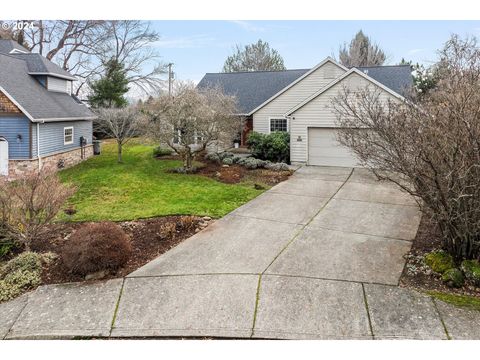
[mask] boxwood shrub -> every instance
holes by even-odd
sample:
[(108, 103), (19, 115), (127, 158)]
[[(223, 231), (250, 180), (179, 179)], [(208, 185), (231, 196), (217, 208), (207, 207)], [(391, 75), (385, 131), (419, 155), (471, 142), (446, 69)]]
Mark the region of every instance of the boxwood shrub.
[(247, 144), (252, 153), (253, 157), (274, 162), (281, 162), (290, 163), (290, 136), (288, 132), (275, 132), (268, 134), (262, 134), (257, 132), (253, 132), (248, 136)]

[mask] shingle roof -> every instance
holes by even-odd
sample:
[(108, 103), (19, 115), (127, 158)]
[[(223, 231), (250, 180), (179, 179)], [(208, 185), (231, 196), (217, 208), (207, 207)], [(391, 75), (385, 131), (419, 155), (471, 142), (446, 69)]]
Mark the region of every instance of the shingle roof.
[(63, 78), (71, 80), (77, 80), (70, 73), (64, 70), (59, 66), (48, 60), (39, 54), (37, 53), (33, 53), (23, 54), (16, 53), (9, 55), (23, 60), (27, 63), (28, 73), (32, 75), (46, 75)]
[(30, 52), (25, 48), (16, 42), (16, 41), (4, 39), (0, 39), (0, 53), (4, 54), (8, 54), (14, 49), (26, 52)]
[[(309, 71), (311, 69), (299, 69), (297, 70), (273, 71), (243, 72), (225, 73), (207, 73), (197, 85), (198, 88), (205, 88), (219, 86), (227, 95), (237, 96), (239, 112), (246, 115), (285, 87)], [(387, 66), (357, 67), (362, 71), (372, 78), (400, 94), (404, 94), (412, 85), (411, 68), (407, 65), (400, 65), (396, 66)]]
[(413, 84), (413, 81), (411, 73), (412, 71), (410, 65), (394, 65), (390, 66), (380, 66), (360, 67), (356, 67), (361, 71), (370, 77), (374, 79), (401, 95), (404, 95), (406, 91), (410, 89)]
[(61, 119), (69, 120), (93, 118), (94, 114), (84, 105), (75, 100), (75, 98), (66, 93), (49, 91), (36, 80), (34, 76), (29, 75), (29, 69), (26, 61), (17, 56), (0, 54), (0, 86), (9, 95), (14, 99), (33, 121), (44, 120), (49, 121)]
[(310, 69), (299, 69), (295, 70), (275, 71), (242, 72), (226, 73), (207, 73), (197, 85), (198, 88), (206, 88), (219, 86), (226, 94), (237, 97), (239, 113), (243, 114), (247, 114), (308, 71)]

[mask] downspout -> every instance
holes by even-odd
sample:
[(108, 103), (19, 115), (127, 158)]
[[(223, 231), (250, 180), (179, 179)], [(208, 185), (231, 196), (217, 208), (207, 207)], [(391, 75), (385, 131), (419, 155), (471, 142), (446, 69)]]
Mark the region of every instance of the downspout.
[(42, 162), (40, 154), (40, 124), (41, 123), (37, 122), (37, 148), (38, 166), (38, 170), (40, 171), (42, 166)]

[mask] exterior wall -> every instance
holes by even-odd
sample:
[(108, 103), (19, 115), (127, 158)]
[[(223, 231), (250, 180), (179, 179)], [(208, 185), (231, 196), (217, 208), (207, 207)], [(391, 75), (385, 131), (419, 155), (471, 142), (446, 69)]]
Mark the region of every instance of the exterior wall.
[[(4, 137), (8, 141), (9, 147), (9, 159), (27, 159), (31, 158), (30, 149), (30, 123), (29, 119), (21, 114), (4, 115), (0, 113), (0, 137)], [(16, 139), (20, 135), (22, 139)]]
[(48, 90), (52, 91), (63, 92), (68, 92), (70, 91), (68, 87), (70, 81), (63, 79), (58, 78), (49, 76), (47, 82), (47, 86)]
[(0, 91), (0, 113), (21, 113), (20, 109), (4, 94)]
[[(39, 124), (40, 134), (40, 156), (44, 157), (45, 156), (67, 151), (80, 147), (80, 137), (82, 136), (87, 139), (87, 143), (88, 145), (92, 144), (92, 120), (83, 120), (81, 121), (54, 122)], [(73, 140), (74, 140), (73, 144), (64, 145), (64, 127), (70, 127), (71, 125), (74, 129)], [(32, 125), (32, 150), (33, 158), (37, 157), (37, 126), (34, 122)]]
[[(353, 90), (369, 86), (378, 87), (357, 74), (353, 73), (293, 113), (290, 119), (291, 145), (290, 153), (292, 162), (306, 163), (308, 159), (308, 128), (317, 127), (324, 127), (328, 128), (337, 127), (336, 115), (331, 107), (332, 101), (342, 90), (344, 85)], [(393, 99), (398, 100), (394, 96), (383, 90), (382, 90), (381, 100)]]
[[(77, 164), (93, 156), (93, 145), (87, 145), (84, 150), (84, 155), (82, 159), (82, 153), (80, 148), (75, 149), (42, 158), (42, 167), (46, 167), (54, 169), (59, 169), (59, 163), (63, 164), (64, 168), (67, 168)], [(26, 173), (26, 172), (38, 170), (38, 159), (33, 159), (29, 160), (9, 160), (9, 179), (15, 179), (20, 177)]]
[(278, 117), (282, 118), (286, 111), (292, 108), (343, 74), (345, 70), (331, 62), (327, 62), (279, 96), (253, 114), (253, 127), (254, 131), (262, 133), (269, 133), (269, 117)]

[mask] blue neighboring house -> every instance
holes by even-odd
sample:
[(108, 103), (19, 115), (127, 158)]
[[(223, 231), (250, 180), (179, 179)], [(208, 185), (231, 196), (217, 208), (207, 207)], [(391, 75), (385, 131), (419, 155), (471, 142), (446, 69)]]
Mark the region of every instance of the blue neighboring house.
[(70, 73), (38, 54), (32, 53), (14, 41), (0, 39), (0, 176), (17, 177), (28, 171), (48, 166), (61, 168), (73, 165), (93, 155), (92, 136), (92, 122), (96, 115), (72, 93), (72, 84), (76, 79)]

